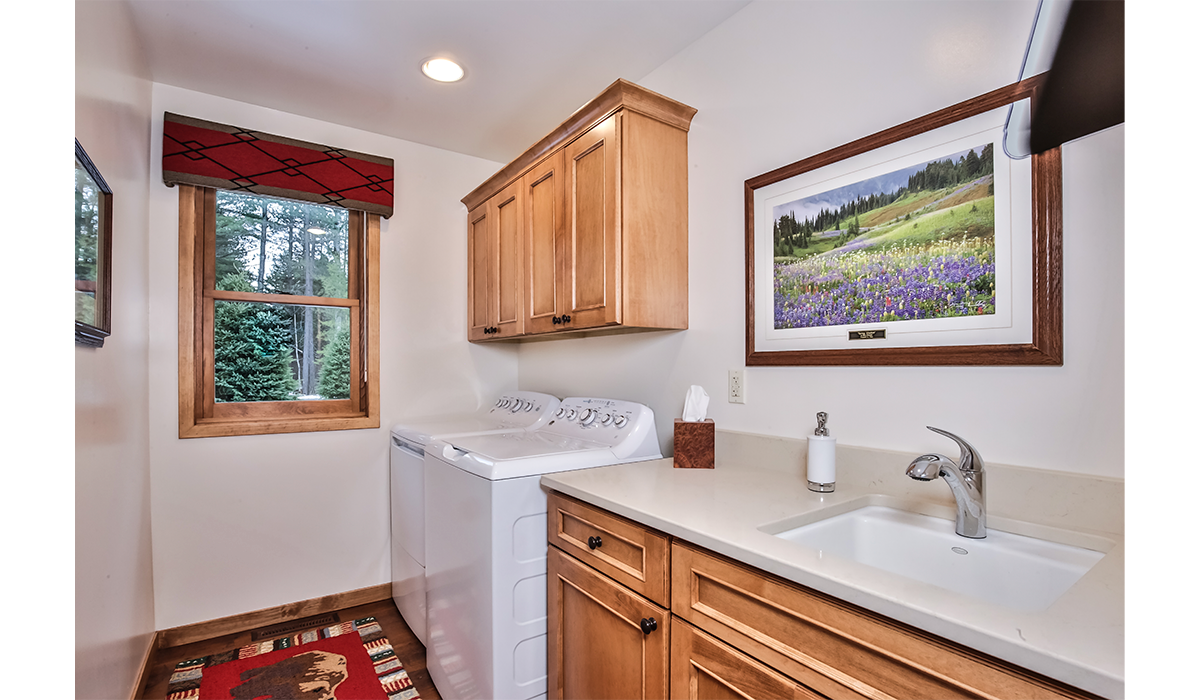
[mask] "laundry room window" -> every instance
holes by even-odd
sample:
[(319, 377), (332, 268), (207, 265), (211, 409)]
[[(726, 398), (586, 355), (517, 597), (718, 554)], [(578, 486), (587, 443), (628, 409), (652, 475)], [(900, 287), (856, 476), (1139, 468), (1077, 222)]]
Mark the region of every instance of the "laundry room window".
[(180, 184), (180, 438), (315, 431), (378, 427), (378, 248), (380, 217), (376, 214), (296, 200)]

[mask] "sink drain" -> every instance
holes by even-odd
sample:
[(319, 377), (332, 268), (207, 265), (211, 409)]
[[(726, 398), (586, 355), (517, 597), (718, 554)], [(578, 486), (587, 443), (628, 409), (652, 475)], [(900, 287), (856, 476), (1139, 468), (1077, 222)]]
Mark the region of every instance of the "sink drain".
[(951, 551), (961, 555), (965, 555), (969, 553), (966, 549), (956, 546), (951, 547)]

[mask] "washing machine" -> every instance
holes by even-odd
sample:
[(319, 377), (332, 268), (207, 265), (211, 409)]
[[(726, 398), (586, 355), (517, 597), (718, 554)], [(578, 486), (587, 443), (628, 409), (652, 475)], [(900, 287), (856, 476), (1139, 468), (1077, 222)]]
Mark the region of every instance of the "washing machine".
[(432, 439), (425, 454), (426, 512), (426, 562), (428, 617), (427, 667), (441, 696), (458, 700), (526, 700), (547, 695), (546, 597), (547, 495), (539, 483), (543, 474), (661, 458), (652, 409), (642, 404), (619, 400), (575, 397), (563, 399), (550, 421), (535, 430)]
[(400, 423), (392, 428), (390, 461), (392, 596), (405, 621), (422, 643), (427, 643), (427, 625), (425, 591), (425, 513), (424, 460), (425, 448), (435, 437), (529, 430), (540, 427), (552, 419), (560, 404), (558, 397), (536, 392), (514, 391), (503, 394), (493, 404), (475, 413)]

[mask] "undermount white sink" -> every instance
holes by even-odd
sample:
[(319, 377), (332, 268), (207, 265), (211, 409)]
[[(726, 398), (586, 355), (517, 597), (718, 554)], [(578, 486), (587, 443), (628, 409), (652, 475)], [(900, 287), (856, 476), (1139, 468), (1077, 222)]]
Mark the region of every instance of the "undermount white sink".
[(818, 551), (822, 557), (829, 556), (849, 560), (1005, 607), (1025, 611), (1043, 611), (1088, 572), (1105, 555), (1107, 540), (1096, 539), (1093, 549), (1011, 533), (990, 527), (985, 539), (971, 539), (955, 535), (953, 521), (880, 505), (866, 505), (797, 527), (786, 521), (760, 526), (759, 530)]

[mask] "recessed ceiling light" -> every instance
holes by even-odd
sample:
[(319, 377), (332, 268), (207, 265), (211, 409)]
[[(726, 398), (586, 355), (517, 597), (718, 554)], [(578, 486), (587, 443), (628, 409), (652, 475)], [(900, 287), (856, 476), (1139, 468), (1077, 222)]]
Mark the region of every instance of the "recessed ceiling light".
[(443, 58), (435, 58), (425, 61), (422, 65), (421, 70), (427, 77), (440, 82), (455, 82), (464, 78), (464, 72), (463, 68), (453, 61)]

